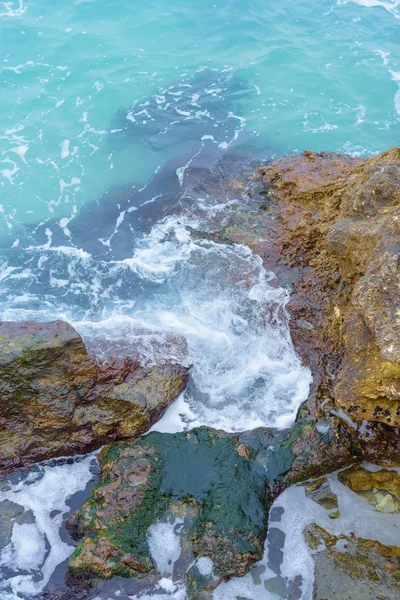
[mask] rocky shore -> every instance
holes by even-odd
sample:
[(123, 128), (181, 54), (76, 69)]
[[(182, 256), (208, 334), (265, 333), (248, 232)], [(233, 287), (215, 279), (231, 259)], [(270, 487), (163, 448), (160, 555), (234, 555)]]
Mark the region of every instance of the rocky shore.
[[(182, 572), (189, 600), (209, 599), (219, 583), (245, 574), (263, 555), (271, 504), (286, 488), (346, 468), (338, 478), (354, 493), (362, 494), (377, 511), (399, 513), (400, 491), (398, 472), (387, 468), (372, 474), (359, 466), (364, 461), (394, 467), (400, 460), (400, 151), (396, 148), (365, 160), (336, 154), (307, 152), (297, 156), (283, 158), (220, 184), (221, 192), (235, 197), (240, 189), (245, 201), (228, 209), (223, 223), (211, 233), (193, 232), (193, 236), (208, 237), (218, 242), (247, 244), (275, 274), (275, 284), (290, 286), (291, 296), (287, 306), (293, 343), (305, 366), (311, 369), (313, 381), (309, 396), (291, 430), (261, 428), (238, 434), (229, 434), (204, 427), (176, 434), (151, 433), (140, 438), (187, 385), (188, 369), (168, 362), (144, 369), (135, 357), (99, 365), (88, 353), (82, 340), (67, 323), (1, 323), (0, 328), (0, 469), (4, 472), (57, 456), (83, 453), (108, 444), (99, 452), (100, 484), (92, 490), (89, 500), (68, 520), (68, 532), (79, 542), (68, 566), (67, 581), (74, 593), (92, 589), (101, 581), (114, 577), (146, 577), (156, 569), (149, 546), (148, 529), (167, 516), (179, 517), (183, 523), (182, 546), (187, 566)], [(400, 549), (349, 537), (336, 537), (314, 524), (304, 532), (311, 548), (320, 550), (315, 559), (315, 598), (394, 598), (399, 593)], [(349, 545), (348, 560), (340, 561), (333, 551), (340, 542)], [(347, 585), (335, 596), (337, 573), (345, 573)], [(311, 495), (324, 486), (323, 480), (309, 488)], [(200, 568), (200, 559), (210, 559), (210, 569)], [(384, 584), (380, 581), (387, 566)]]
[(0, 324), (0, 396), (2, 401), (0, 408), (0, 472), (27, 466), (35, 462), (55, 457), (89, 452), (111, 441), (135, 437), (147, 431), (161, 416), (169, 405), (187, 385), (188, 370), (180, 365), (162, 364), (143, 370), (135, 356), (99, 365), (89, 354), (81, 338), (69, 324), (59, 321), (46, 323), (26, 322), (4, 322)]

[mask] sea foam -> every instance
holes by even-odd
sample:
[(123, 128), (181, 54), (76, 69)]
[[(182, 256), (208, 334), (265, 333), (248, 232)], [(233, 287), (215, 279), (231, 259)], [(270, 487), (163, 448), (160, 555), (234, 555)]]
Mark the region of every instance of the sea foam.
[(56, 567), (68, 558), (75, 548), (60, 538), (60, 529), (70, 509), (67, 501), (78, 492), (84, 490), (93, 477), (91, 466), (94, 460), (94, 454), (83, 457), (40, 464), (18, 477), (3, 480), (0, 493), (0, 503), (8, 501), (20, 507), (23, 523), (14, 522), (10, 542), (0, 550), (0, 597), (5, 600), (16, 600), (26, 597), (35, 597), (44, 589)]

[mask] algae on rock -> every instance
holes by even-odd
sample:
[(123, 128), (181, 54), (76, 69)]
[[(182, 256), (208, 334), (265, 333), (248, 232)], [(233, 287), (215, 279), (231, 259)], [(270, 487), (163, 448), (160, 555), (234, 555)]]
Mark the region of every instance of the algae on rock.
[(393, 546), (386, 546), (377, 541), (358, 538), (353, 534), (336, 536), (329, 533), (320, 526), (314, 524), (307, 527), (304, 533), (305, 538), (313, 553), (315, 569), (315, 574), (313, 598), (317, 600), (375, 600), (379, 598), (387, 600), (394, 600), (398, 598), (400, 593), (400, 549)]
[(102, 484), (94, 490), (90, 499), (68, 522), (69, 532), (76, 538), (87, 537), (78, 546), (69, 564), (68, 582), (81, 582), (83, 578), (106, 578), (116, 575), (134, 576), (153, 568), (147, 540), (147, 529), (174, 503), (186, 503), (199, 511), (189, 534), (195, 556), (212, 557), (218, 578), (227, 578), (245, 573), (253, 562), (262, 556), (270, 501), (266, 477), (261, 472), (263, 467), (254, 461), (255, 453), (250, 447), (248, 456), (241, 451), (242, 444), (232, 436), (204, 428), (200, 428), (189, 433), (169, 434), (151, 433), (143, 440), (135, 444), (119, 443), (104, 449), (99, 456)]
[(350, 464), (364, 451), (354, 443), (348, 427), (332, 416), (327, 431), (319, 431), (317, 422), (304, 412), (291, 430), (277, 430), (262, 428), (240, 434), (228, 434), (203, 427), (175, 434), (151, 433), (138, 442), (120, 442), (105, 448), (100, 452), (101, 484), (92, 491), (90, 499), (68, 520), (68, 528), (72, 536), (80, 542), (69, 563), (68, 582), (73, 585), (92, 584), (98, 580), (119, 575), (132, 577), (151, 572), (154, 567), (147, 539), (148, 528), (155, 523), (169, 510), (178, 505), (192, 507), (196, 512), (187, 532), (187, 540), (195, 557), (211, 558), (213, 565), (213, 578), (196, 577), (195, 570), (185, 575), (186, 583), (198, 593), (203, 581), (206, 590), (216, 586), (220, 581), (246, 574), (253, 563), (262, 558), (267, 530), (269, 508), (274, 500), (287, 486)]

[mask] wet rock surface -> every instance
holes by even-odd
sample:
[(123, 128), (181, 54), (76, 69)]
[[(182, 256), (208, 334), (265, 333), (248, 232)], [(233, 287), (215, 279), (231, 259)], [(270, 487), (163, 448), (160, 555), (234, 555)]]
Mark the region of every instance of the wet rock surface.
[(398, 470), (383, 468), (378, 471), (370, 471), (358, 465), (340, 473), (339, 480), (353, 491), (363, 497), (380, 512), (391, 513), (400, 512), (400, 477)]
[[(400, 175), (400, 150), (394, 149), (382, 155), (363, 161), (332, 155), (306, 153), (298, 157), (282, 160), (262, 170), (263, 182), (277, 201), (284, 231), (279, 241), (284, 259), (304, 270), (301, 277), (294, 285), (294, 292), (288, 307), (294, 321), (292, 329), (296, 346), (318, 374), (316, 396), (321, 399), (324, 392), (333, 395), (336, 404), (357, 420), (381, 421), (397, 427), (400, 413), (400, 365), (397, 345), (400, 339), (397, 310), (400, 303), (399, 273), (400, 228), (400, 200), (398, 183)], [(301, 327), (303, 321), (310, 324), (309, 328)]]
[(324, 399), (342, 409), (354, 420), (380, 422), (396, 427), (400, 422), (400, 393), (399, 326), (400, 284), (399, 263), (400, 239), (400, 199), (399, 195), (400, 149), (394, 148), (388, 152), (366, 159), (355, 159), (344, 155), (306, 152), (301, 155), (280, 159), (258, 169), (261, 179), (249, 180), (246, 207), (230, 214), (224, 228), (215, 235), (217, 239), (246, 243), (263, 258), (265, 266), (274, 270), (279, 285), (290, 284), (292, 293), (287, 307), (291, 316), (291, 333), (295, 347), (313, 374), (313, 385), (309, 400), (309, 407), (313, 414), (323, 414)]
[(255, 450), (244, 445), (237, 438), (205, 428), (200, 428), (191, 432), (172, 435), (153, 433), (137, 444), (119, 444), (106, 448), (100, 455), (102, 485), (94, 490), (90, 499), (68, 522), (68, 528), (72, 536), (78, 539), (85, 536), (70, 561), (68, 579), (69, 583), (76, 583), (119, 575), (134, 576), (154, 569), (147, 539), (147, 530), (174, 503), (183, 502), (199, 511), (192, 525), (189, 535), (194, 556), (212, 557), (217, 577), (213, 586), (221, 579), (245, 573), (251, 564), (261, 557), (267, 528), (268, 511), (271, 501), (264, 469), (255, 459)]
[(333, 512), (330, 513), (331, 516), (335, 514), (333, 510), (338, 508), (338, 502), (337, 495), (333, 493), (330, 487), (328, 480), (325, 478), (321, 478), (305, 484), (306, 494), (308, 497), (315, 501), (326, 509)]
[[(5, 400), (0, 410), (0, 465), (8, 469), (49, 456), (75, 454), (115, 440), (126, 440), (106, 447), (99, 453), (101, 483), (92, 490), (89, 500), (68, 521), (69, 534), (79, 542), (68, 566), (67, 581), (72, 591), (55, 593), (54, 598), (93, 596), (96, 584), (134, 577), (133, 591), (157, 581), (156, 572), (185, 583), (188, 600), (210, 599), (217, 584), (247, 573), (263, 554), (271, 503), (289, 486), (305, 481), (305, 495), (329, 512), (328, 521), (341, 519), (337, 497), (323, 475), (366, 460), (399, 461), (400, 369), (399, 326), (400, 150), (395, 149), (366, 161), (329, 153), (311, 153), (280, 159), (240, 179), (226, 169), (222, 192), (217, 170), (208, 188), (214, 194), (241, 195), (246, 188), (246, 202), (228, 207), (211, 233), (192, 232), (216, 241), (245, 243), (261, 256), (266, 267), (274, 270), (276, 283), (293, 289), (287, 308), (291, 316), (291, 333), (296, 349), (314, 376), (309, 398), (290, 431), (261, 428), (239, 434), (227, 434), (204, 427), (177, 434), (151, 433), (139, 441), (132, 439), (148, 430), (187, 383), (187, 369), (164, 363), (145, 371), (133, 358), (97, 365), (74, 330), (65, 324), (0, 324), (0, 394)], [(315, 598), (397, 598), (399, 594), (399, 549), (352, 535), (335, 535), (313, 524), (305, 532), (315, 560)], [(340, 473), (339, 480), (383, 513), (398, 513), (400, 498), (398, 472), (388, 468), (374, 472), (357, 465)], [(161, 523), (181, 533), (181, 556), (169, 571), (152, 546), (152, 529)], [(264, 587), (282, 598), (301, 598), (301, 581), (286, 581), (278, 572)], [(6, 516), (19, 517), (12, 504), (4, 504), (0, 524), (7, 539), (12, 535)], [(282, 554), (281, 531), (271, 532), (271, 548)], [(197, 186), (195, 169), (186, 170)]]
[[(254, 563), (262, 558), (270, 507), (273, 501), (287, 486), (350, 464), (359, 456), (366, 456), (367, 450), (339, 419), (332, 418), (328, 429), (320, 432), (316, 420), (304, 412), (291, 430), (258, 429), (240, 434), (227, 434), (204, 427), (176, 434), (152, 433), (137, 443), (120, 443), (104, 448), (100, 455), (101, 485), (93, 490), (89, 501), (67, 521), (71, 536), (80, 541), (69, 565), (67, 580), (76, 589), (116, 576), (137, 577), (153, 572), (156, 567), (149, 548), (148, 531), (170, 508), (179, 506), (177, 514), (186, 514), (182, 507), (196, 511), (186, 533), (185, 543), (191, 557), (209, 557), (213, 565), (212, 576), (203, 577), (193, 568), (181, 574), (187, 586), (189, 600), (200, 597), (223, 581), (246, 574)], [(337, 498), (324, 479), (307, 484), (307, 495), (330, 511), (331, 520), (337, 518)]]
[[(262, 523), (268, 518), (268, 505), (287, 485), (324, 474), (365, 459), (397, 460), (400, 455), (399, 435), (396, 429), (400, 404), (400, 364), (396, 345), (398, 341), (398, 308), (400, 301), (398, 261), (400, 232), (399, 194), (400, 150), (394, 149), (382, 155), (364, 161), (330, 153), (314, 154), (310, 152), (279, 160), (259, 170), (261, 181), (247, 177), (247, 207), (233, 207), (220, 229), (208, 237), (217, 241), (246, 243), (262, 257), (265, 265), (274, 268), (278, 284), (291, 285), (293, 291), (288, 306), (292, 319), (291, 332), (296, 348), (314, 374), (313, 386), (307, 405), (290, 431), (282, 432), (265, 429), (221, 438), (233, 448), (263, 483)], [(219, 531), (214, 520), (206, 521), (199, 538), (197, 524), (191, 538), (194, 555), (212, 557), (218, 581), (246, 573), (251, 563), (259, 558), (264, 531), (253, 521), (253, 547), (247, 556), (237, 548), (238, 538), (247, 539), (238, 528), (232, 540), (225, 525)], [(340, 517), (335, 496), (323, 480), (307, 484), (307, 494), (327, 509), (332, 520)], [(166, 445), (179, 443), (184, 460), (194, 460), (189, 449), (194, 439), (197, 447), (201, 436), (221, 435), (205, 429), (164, 439)], [(374, 493), (375, 508), (384, 512), (395, 512), (398, 497), (384, 488)], [(81, 572), (96, 560), (78, 548), (70, 566), (70, 580), (79, 580)], [(71, 527), (82, 527), (81, 522), (105, 524), (92, 509), (90, 518), (83, 512), (71, 520)], [(234, 483), (227, 478), (220, 481), (231, 491), (224, 490), (231, 509), (236, 497)], [(90, 527), (78, 533), (87, 535), (82, 545), (94, 546), (95, 530)], [(165, 477), (170, 477), (173, 469), (163, 458), (159, 460)], [(200, 585), (198, 577), (194, 594), (206, 593), (210, 582)], [(198, 477), (210, 494), (214, 486), (198, 472)], [(186, 486), (179, 491), (179, 500), (192, 496)], [(159, 455), (160, 449), (151, 443), (152, 460)], [(202, 437), (198, 451), (211, 441)], [(223, 556), (229, 557), (230, 568), (221, 561)], [(187, 472), (197, 472), (195, 460)], [(116, 488), (125, 479), (118, 474)], [(200, 516), (205, 508), (200, 501)]]
[(400, 548), (392, 546), (386, 546), (377, 541), (358, 538), (353, 535), (334, 536), (318, 525), (311, 525), (306, 528), (304, 535), (313, 553), (315, 568), (315, 577), (313, 599), (318, 600), (373, 600), (380, 599), (391, 600), (399, 597), (400, 589)]
[(126, 359), (100, 365), (89, 355), (81, 338), (69, 324), (57, 321), (52, 323), (14, 322), (0, 323), (0, 469), (4, 471), (55, 456), (87, 452), (113, 440), (134, 437), (146, 431), (163, 413), (167, 407), (179, 394), (187, 383), (187, 369), (174, 364), (161, 364), (145, 370), (135, 359)]

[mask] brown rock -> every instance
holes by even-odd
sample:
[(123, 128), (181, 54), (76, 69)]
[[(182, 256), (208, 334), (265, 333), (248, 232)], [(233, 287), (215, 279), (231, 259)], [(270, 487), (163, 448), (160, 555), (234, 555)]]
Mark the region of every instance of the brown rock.
[(314, 415), (322, 414), (321, 406), (332, 406), (332, 399), (356, 420), (378, 421), (396, 427), (400, 421), (400, 275), (399, 267), (400, 245), (400, 149), (394, 149), (366, 160), (353, 159), (346, 156), (325, 153), (315, 154), (307, 152), (302, 155), (281, 159), (260, 170), (263, 184), (270, 200), (264, 209), (276, 223), (272, 244), (277, 247), (281, 263), (300, 269), (288, 307), (292, 318), (291, 327), (293, 341), (304, 362), (311, 367), (314, 379), (308, 406)]
[(161, 415), (170, 403), (185, 387), (187, 379), (187, 369), (171, 364), (160, 364), (144, 371), (134, 359), (99, 365), (90, 357), (82, 340), (72, 327), (64, 322), (57, 321), (50, 323), (24, 322), (20, 323), (4, 322), (0, 324), (0, 470), (14, 468), (51, 457), (90, 451), (109, 441), (136, 436), (146, 431)]
[(400, 476), (396, 470), (382, 468), (381, 470), (375, 471), (370, 471), (358, 465), (342, 471), (339, 475), (339, 480), (353, 491), (362, 496), (379, 511), (384, 512), (400, 512)]
[(312, 551), (315, 568), (313, 598), (319, 600), (375, 600), (379, 599), (394, 600), (399, 597), (400, 585), (399, 573), (400, 561), (399, 557), (400, 553), (399, 548), (392, 546), (386, 546), (377, 541), (356, 537), (352, 534), (348, 536), (343, 535), (337, 536), (332, 535), (320, 526), (310, 524), (304, 532), (305, 539)]
[(400, 421), (400, 390), (399, 363), (385, 360), (376, 343), (372, 333), (360, 315), (354, 311), (348, 315), (344, 323), (343, 332), (346, 348), (341, 369), (338, 376), (338, 382), (335, 387), (335, 401), (350, 414), (352, 418), (383, 422), (396, 427)]

